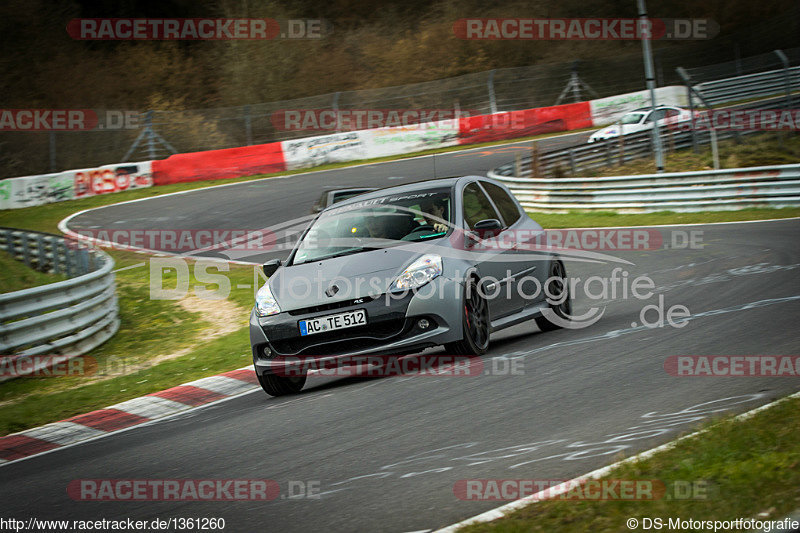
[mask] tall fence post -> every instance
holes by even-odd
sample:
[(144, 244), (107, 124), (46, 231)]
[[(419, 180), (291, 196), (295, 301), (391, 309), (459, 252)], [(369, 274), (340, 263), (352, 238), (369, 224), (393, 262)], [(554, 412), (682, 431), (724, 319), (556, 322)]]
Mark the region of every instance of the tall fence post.
[(688, 77), (685, 81), (687, 89), (687, 95), (690, 114), (690, 131), (693, 153), (699, 153), (699, 149), (697, 139), (697, 133), (695, 127), (695, 110), (693, 94), (691, 83)]
[(494, 69), (489, 72), (487, 81), (487, 85), (489, 101), (489, 105), (491, 114), (495, 114), (498, 112), (497, 108), (495, 92), (494, 87), (494, 81), (495, 71)]
[(252, 134), (251, 113), (251, 109), (249, 105), (245, 105), (244, 108), (244, 117), (246, 137), (246, 142), (248, 146), (253, 144)]
[(333, 96), (333, 99), (331, 107), (335, 114), (336, 118), (336, 131), (337, 133), (341, 131), (341, 123), (338, 104), (339, 98), (341, 93), (337, 91)]
[(787, 109), (791, 110), (792, 108), (791, 86), (790, 71), (789, 72), (790, 64), (788, 58), (782, 50), (777, 49), (773, 51), (779, 58), (783, 65), (783, 69), (785, 90), (786, 95)]
[(50, 172), (56, 172), (56, 141), (55, 132), (51, 131), (49, 134), (49, 154)]
[[(691, 79), (687, 71), (682, 67), (678, 67), (676, 71), (686, 84), (690, 91), (694, 92), (698, 97), (702, 104), (709, 110), (713, 110), (713, 108), (700, 92), (694, 89), (691, 84)], [(710, 128), (710, 135), (712, 154), (714, 165), (714, 169), (718, 170), (720, 167), (718, 151), (717, 136), (713, 124)], [(693, 116), (692, 127), (694, 130), (694, 118)]]

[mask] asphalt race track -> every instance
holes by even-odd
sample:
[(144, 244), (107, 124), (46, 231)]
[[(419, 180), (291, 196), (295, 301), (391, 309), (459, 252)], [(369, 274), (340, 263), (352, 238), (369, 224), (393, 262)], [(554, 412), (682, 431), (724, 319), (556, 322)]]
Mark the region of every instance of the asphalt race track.
[[(743, 412), (800, 389), (799, 378), (717, 377), (673, 377), (663, 368), (672, 355), (797, 355), (800, 351), (797, 323), (800, 316), (800, 219), (658, 229), (668, 244), (692, 230), (702, 239), (703, 247), (630, 251), (613, 254), (634, 264), (622, 264), (630, 279), (647, 273), (657, 287), (650, 299), (616, 297), (596, 300), (578, 293), (573, 310), (579, 315), (593, 308), (606, 308), (601, 319), (588, 327), (540, 333), (534, 324), (523, 324), (494, 335), (490, 353), (482, 359), (486, 374), (471, 377), (311, 378), (300, 395), (275, 399), (257, 391), (174, 418), (1, 467), (0, 492), (8, 516), (58, 519), (225, 517), (225, 531), (416, 531), (446, 526), (504, 503), (460, 501), (452, 490), (459, 479), (569, 479), (612, 462), (621, 453), (629, 455), (671, 440), (714, 414)], [(416, 180), (433, 176), (431, 157), (240, 184), (92, 210), (73, 219), (69, 228), (205, 228), (268, 225), (306, 214), (323, 185), (392, 185), (391, 175)], [(268, 502), (75, 502), (65, 492), (70, 481), (87, 478), (122, 479), (270, 479), (279, 482), (285, 497), (290, 481), (319, 483), (318, 498), (281, 498)], [(436, 156), (436, 175), (479, 174), (513, 158), (515, 145)], [(689, 321), (661, 327), (643, 327), (641, 311), (663, 297), (663, 309), (682, 304), (692, 313)], [(594, 264), (569, 260), (566, 266), (571, 277), (608, 276), (615, 264)]]

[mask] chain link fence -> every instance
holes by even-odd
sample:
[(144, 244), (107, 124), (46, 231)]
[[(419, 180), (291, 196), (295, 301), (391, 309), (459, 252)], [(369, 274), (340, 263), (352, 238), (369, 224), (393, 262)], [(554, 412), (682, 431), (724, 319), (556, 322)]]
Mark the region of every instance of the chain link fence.
[[(391, 87), (331, 93), (311, 97), (236, 107), (174, 111), (153, 110), (140, 114), (139, 128), (74, 132), (0, 132), (0, 175), (7, 177), (49, 172), (69, 168), (88, 168), (114, 162), (160, 159), (173, 153), (218, 149), (287, 140), (325, 133), (331, 131), (287, 130), (278, 118), (285, 110), (447, 110), (460, 113), (479, 114), (547, 106), (642, 90), (645, 86), (640, 43), (631, 43), (631, 53), (608, 58), (492, 70), (439, 80)], [(683, 84), (674, 70), (684, 66), (696, 82), (780, 68), (779, 59), (771, 52), (752, 57), (740, 58), (738, 42), (729, 41), (684, 43), (679, 46), (661, 48), (654, 51), (656, 79), (659, 86)], [(792, 65), (800, 65), (800, 48), (785, 50)], [(788, 31), (795, 27), (800, 16), (793, 16)]]

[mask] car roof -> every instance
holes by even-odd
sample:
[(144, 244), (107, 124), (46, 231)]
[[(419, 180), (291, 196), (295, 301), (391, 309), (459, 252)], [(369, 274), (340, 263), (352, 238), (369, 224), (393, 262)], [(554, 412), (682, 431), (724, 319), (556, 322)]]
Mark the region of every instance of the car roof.
[(466, 178), (485, 179), (478, 176), (453, 176), (449, 177), (422, 180), (375, 190), (371, 192), (365, 193), (352, 198), (344, 200), (335, 204), (337, 208), (353, 203), (361, 202), (367, 199), (383, 197), (389, 194), (400, 194), (420, 191), (430, 189), (440, 189), (443, 187), (453, 187), (460, 180)]
[[(630, 112), (644, 112), (649, 111), (653, 108), (649, 106), (645, 107), (641, 107), (636, 109)], [(668, 105), (658, 105), (657, 104), (656, 109), (661, 109), (665, 108), (670, 109), (680, 109), (676, 106)]]
[(366, 192), (377, 190), (377, 187), (354, 187), (352, 188), (333, 188), (326, 191), (328, 193), (340, 193), (345, 192), (364, 191), (368, 191)]

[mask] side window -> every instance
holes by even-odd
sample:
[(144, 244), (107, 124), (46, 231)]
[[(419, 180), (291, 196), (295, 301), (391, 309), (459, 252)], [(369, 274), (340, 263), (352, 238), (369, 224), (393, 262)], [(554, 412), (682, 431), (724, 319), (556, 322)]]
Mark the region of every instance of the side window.
[(649, 115), (647, 121), (645, 121), (649, 123), (654, 121), (655, 120), (660, 120), (664, 119), (667, 110), (663, 109), (657, 109)]
[(484, 188), (487, 192), (502, 216), (506, 226), (511, 226), (521, 217), (520, 213), (515, 201), (510, 197), (504, 189), (492, 183), (486, 182), (481, 182)]
[(463, 192), (463, 200), (464, 218), (470, 230), (477, 222), (487, 219), (496, 219), (498, 216), (489, 200), (475, 181), (466, 186)]

